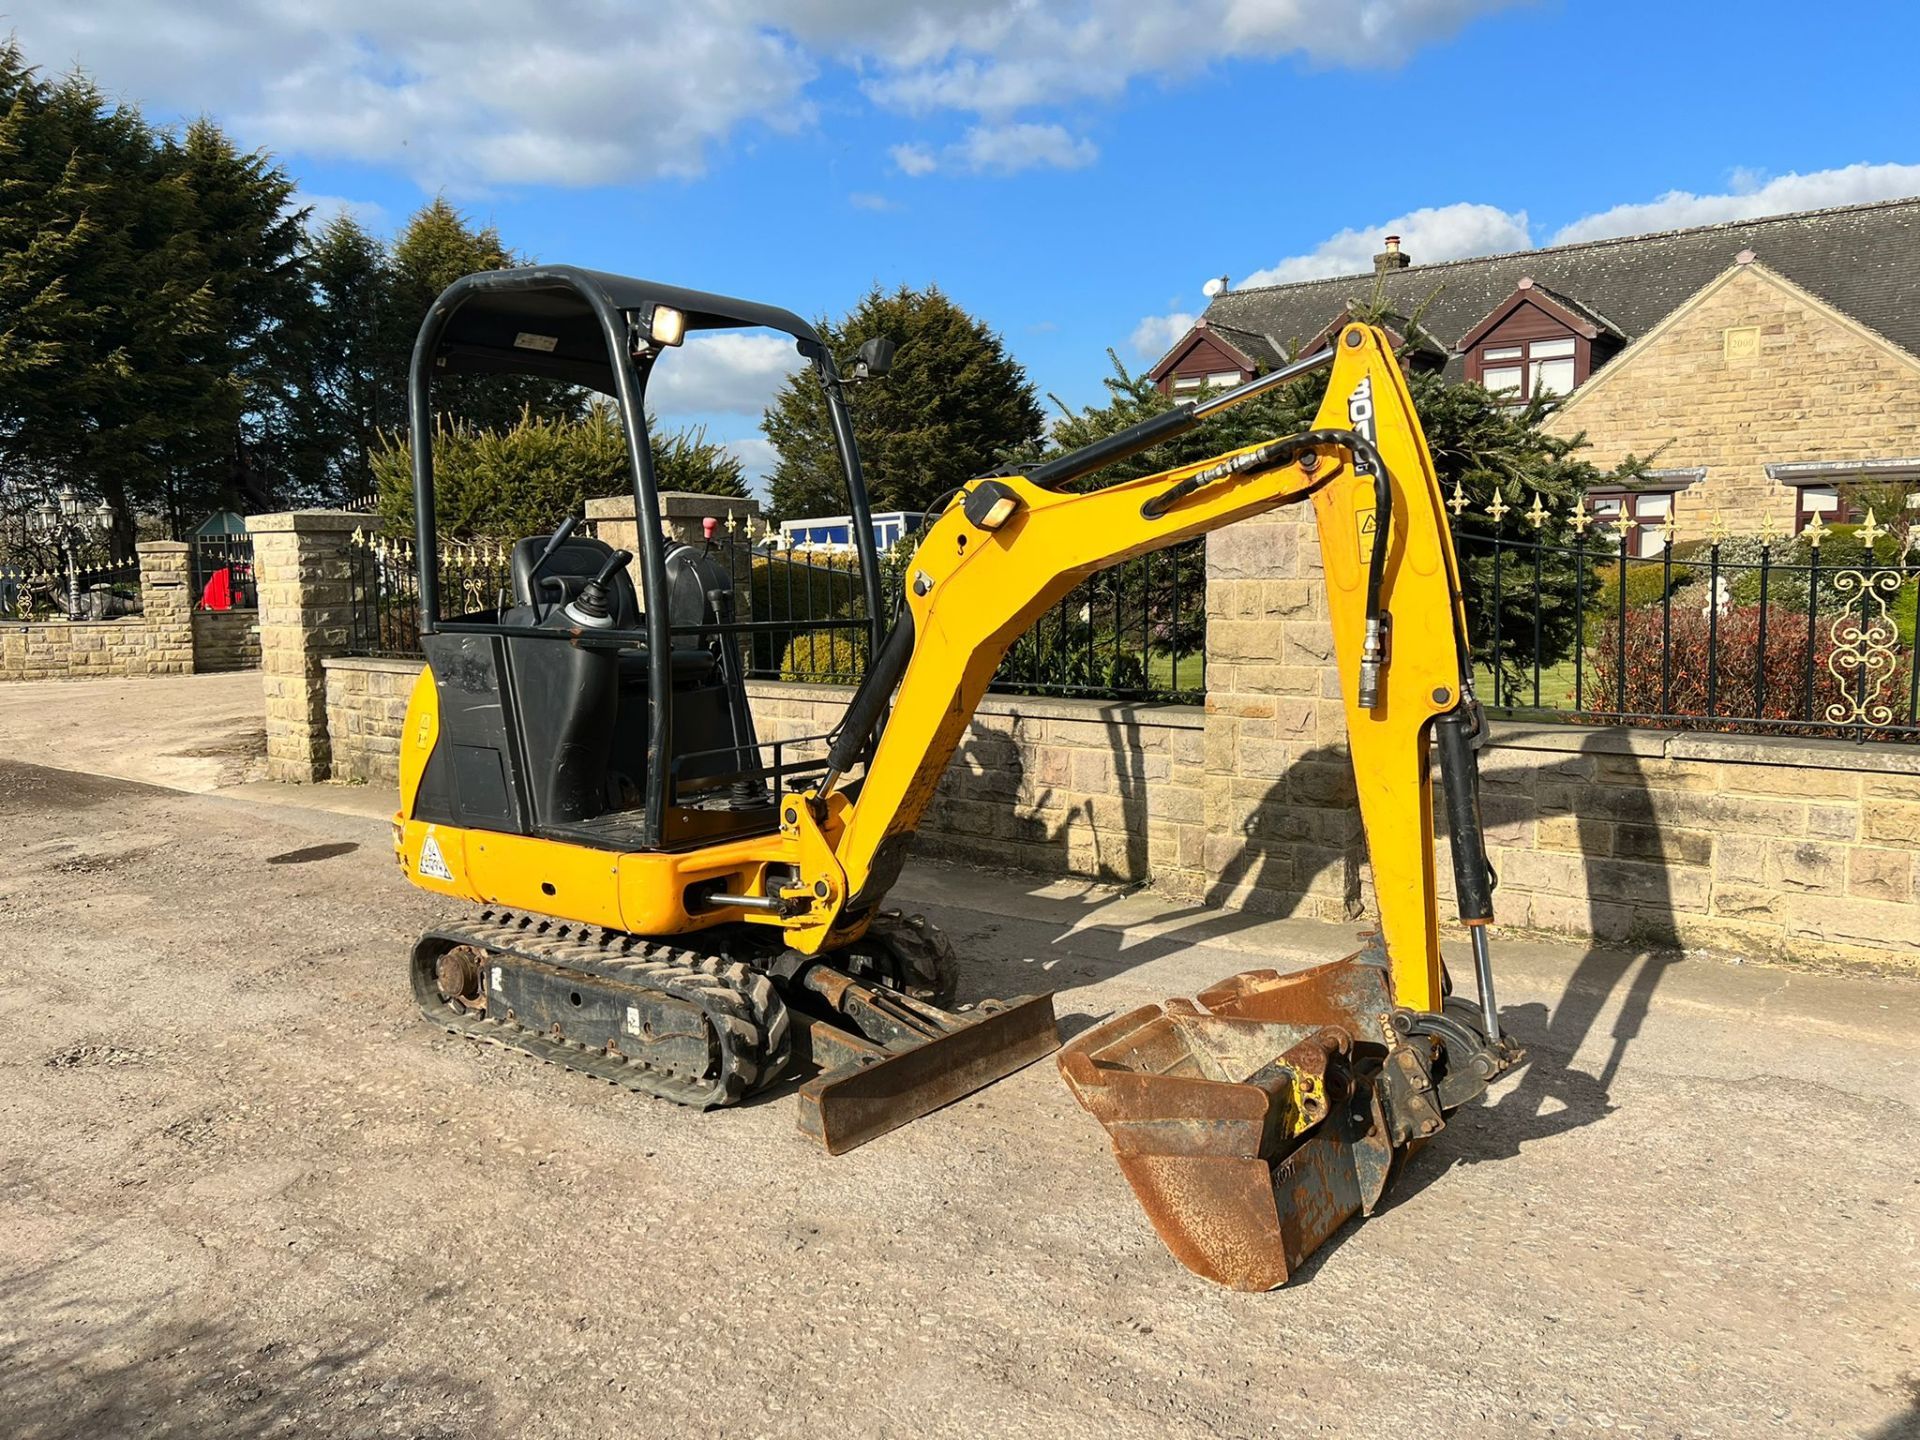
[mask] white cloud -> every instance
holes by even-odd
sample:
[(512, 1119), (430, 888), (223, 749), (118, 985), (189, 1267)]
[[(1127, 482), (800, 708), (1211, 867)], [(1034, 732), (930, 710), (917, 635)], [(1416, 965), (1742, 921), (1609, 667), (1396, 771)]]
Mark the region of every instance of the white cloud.
[(386, 229), (389, 218), (385, 207), (377, 202), (338, 196), (295, 191), (284, 208), (287, 212), (310, 211), (306, 223), (308, 231), (319, 232), (340, 215), (347, 215), (358, 221), (363, 228), (377, 234)]
[(1142, 356), (1157, 359), (1190, 330), (1196, 318), (1192, 313), (1175, 312), (1167, 314), (1145, 317), (1137, 325), (1131, 335), (1131, 346)]
[(771, 442), (762, 437), (744, 437), (725, 442), (725, 446), (743, 465), (745, 481), (751, 493), (765, 498), (767, 480), (778, 461), (778, 456)]
[(927, 175), (938, 168), (939, 162), (931, 150), (924, 146), (916, 144), (899, 144), (891, 147), (890, 155), (895, 165), (903, 174), (914, 177)]
[(1361, 67), (1392, 66), (1483, 14), (1508, 7), (1518, 0), (1078, 0), (1074, 3), (1033, 4), (1030, 0), (911, 0), (893, 6), (869, 0), (810, 0), (789, 23), (794, 33), (831, 51), (856, 43), (877, 63), (865, 87), (877, 101), (913, 112), (958, 110), (1002, 117), (1027, 108), (1089, 98), (1110, 100), (1139, 78), (1183, 79), (1223, 59), (1268, 60), (1297, 54), (1317, 64)]
[[(1085, 164), (1093, 157), (1086, 141), (1026, 135), (1018, 112), (1087, 99), (1114, 99), (1139, 79), (1188, 79), (1216, 62), (1300, 56), (1320, 65), (1389, 66), (1480, 16), (1520, 0), (1061, 0), (714, 0), (701, 6), (595, 0), (550, 0), (533, 26), (523, 6), (347, 0), (93, 0), (33, 6), (11, 19), (29, 56), (55, 70), (79, 62), (109, 89), (161, 112), (215, 112), (249, 142), (306, 154), (396, 165), (430, 188), (532, 183), (601, 184), (699, 172), (712, 150), (749, 124), (788, 130), (814, 123), (809, 87), (830, 66), (851, 68), (877, 103), (906, 113), (953, 112), (982, 121), (978, 169), (1000, 172), (1023, 147), (1048, 157), (1023, 163)], [(926, 147), (907, 146), (901, 168), (935, 157)]]
[(886, 212), (900, 208), (886, 196), (871, 192), (854, 192), (848, 195), (849, 204), (857, 209), (878, 212)]
[(1399, 234), (1403, 248), (1416, 265), (1527, 248), (1531, 245), (1527, 212), (1508, 212), (1490, 205), (1462, 202), (1439, 207), (1425, 208), (1369, 226), (1344, 230), (1324, 241), (1306, 254), (1286, 258), (1237, 282), (1236, 289), (1368, 272), (1387, 234)]
[(804, 365), (791, 337), (762, 333), (721, 332), (691, 335), (683, 346), (663, 353), (648, 382), (647, 402), (664, 423), (671, 425), (688, 415), (734, 414), (760, 416), (786, 378)]
[(1676, 189), (1651, 202), (1619, 205), (1572, 222), (1553, 236), (1556, 244), (1727, 222), (1790, 212), (1920, 195), (1920, 164), (1859, 164), (1805, 174), (1791, 173), (1768, 179), (1755, 170), (1736, 170), (1730, 178), (1733, 187), (1729, 193), (1700, 195)]
[(1075, 137), (1059, 124), (1022, 123), (972, 126), (959, 142), (946, 146), (937, 154), (924, 145), (895, 145), (890, 152), (896, 165), (908, 176), (922, 176), (936, 172), (1005, 176), (1036, 168), (1074, 169), (1087, 167), (1098, 158), (1099, 151), (1092, 141)]
[(1091, 141), (1073, 136), (1058, 124), (1019, 123), (1001, 126), (975, 126), (955, 149), (958, 158), (970, 172), (1005, 175), (1032, 168), (1082, 169), (1096, 161), (1099, 151)]

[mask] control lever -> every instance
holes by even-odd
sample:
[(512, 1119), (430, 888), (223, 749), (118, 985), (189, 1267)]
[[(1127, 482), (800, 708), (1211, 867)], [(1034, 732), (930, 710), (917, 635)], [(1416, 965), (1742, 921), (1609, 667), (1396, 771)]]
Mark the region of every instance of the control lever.
[(540, 590), (539, 583), (542, 570), (573, 533), (579, 522), (571, 515), (562, 520), (531, 567), (528, 573), (528, 602), (537, 607), (539, 603)]
[(608, 628), (612, 623), (608, 586), (614, 574), (632, 560), (632, 552), (616, 549), (599, 570), (586, 582), (577, 598), (565, 607), (564, 614), (569, 620), (585, 628)]

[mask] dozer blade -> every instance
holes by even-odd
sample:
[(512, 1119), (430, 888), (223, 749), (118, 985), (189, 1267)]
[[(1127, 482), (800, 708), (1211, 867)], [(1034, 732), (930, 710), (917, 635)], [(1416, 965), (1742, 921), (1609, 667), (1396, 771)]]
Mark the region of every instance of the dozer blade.
[(930, 1037), (883, 1047), (835, 1037), (837, 1051), (857, 1050), (859, 1057), (817, 1076), (799, 1091), (800, 1130), (820, 1140), (830, 1154), (841, 1154), (985, 1086), (1057, 1050), (1060, 1043), (1050, 994), (1011, 1001), (976, 1018), (914, 1004), (911, 1012), (939, 1027)]
[(1208, 1279), (1242, 1290), (1266, 1290), (1280, 1285), (1353, 1214), (1372, 1210), (1405, 1143), (1437, 1131), (1442, 1121), (1423, 1067), (1410, 1074), (1401, 1056), (1419, 1059), (1420, 1047), (1399, 1043), (1390, 1021), (1394, 1007), (1384, 970), (1354, 957), (1287, 976), (1264, 970), (1236, 976), (1201, 994), (1200, 1004), (1177, 1000), (1133, 1010), (1075, 1038), (1060, 1054), (1060, 1070), (1073, 1094), (1108, 1130), (1117, 1161), (1159, 1235), (1182, 1264)]

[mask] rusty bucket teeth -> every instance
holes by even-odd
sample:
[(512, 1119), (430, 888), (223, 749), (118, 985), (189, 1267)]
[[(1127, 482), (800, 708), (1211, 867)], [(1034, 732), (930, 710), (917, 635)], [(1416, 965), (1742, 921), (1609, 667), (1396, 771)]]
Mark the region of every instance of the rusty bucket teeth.
[(1384, 1189), (1397, 1149), (1375, 1074), (1393, 1042), (1389, 1018), (1395, 1009), (1385, 972), (1354, 957), (1287, 976), (1263, 970), (1234, 976), (1189, 1001), (1134, 1009), (1076, 1037), (1059, 1054), (1060, 1070), (1076, 1097), (1108, 1130), (1116, 1159), (1161, 1238), (1184, 1266), (1209, 1279), (1240, 1290), (1266, 1290), (1279, 1286), (1353, 1214), (1371, 1210)]

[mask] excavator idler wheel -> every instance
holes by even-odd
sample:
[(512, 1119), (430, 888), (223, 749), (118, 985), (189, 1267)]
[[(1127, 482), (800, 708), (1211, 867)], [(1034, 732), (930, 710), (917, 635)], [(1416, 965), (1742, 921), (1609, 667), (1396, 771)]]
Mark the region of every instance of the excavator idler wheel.
[(474, 1009), (481, 998), (484, 956), (472, 946), (457, 946), (441, 954), (435, 963), (435, 983), (442, 998)]

